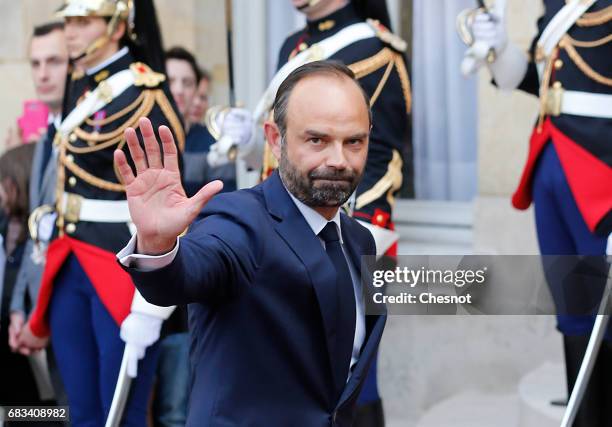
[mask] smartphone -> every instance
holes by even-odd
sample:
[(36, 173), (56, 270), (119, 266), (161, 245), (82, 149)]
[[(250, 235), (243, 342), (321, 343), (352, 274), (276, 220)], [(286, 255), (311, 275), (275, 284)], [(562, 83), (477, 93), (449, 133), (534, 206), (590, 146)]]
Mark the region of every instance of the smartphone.
[(18, 120), (18, 125), (21, 130), (22, 139), (23, 143), (30, 142), (32, 138), (40, 134), (42, 128), (44, 131), (48, 125), (48, 120), (49, 110), (46, 104), (39, 100), (26, 100), (23, 104), (23, 114)]

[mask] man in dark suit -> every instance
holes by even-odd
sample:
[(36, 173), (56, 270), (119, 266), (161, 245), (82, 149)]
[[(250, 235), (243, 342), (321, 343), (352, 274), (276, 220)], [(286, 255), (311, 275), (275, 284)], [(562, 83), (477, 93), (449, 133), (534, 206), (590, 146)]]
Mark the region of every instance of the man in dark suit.
[[(360, 255), (375, 255), (375, 244), (370, 232), (338, 210), (356, 189), (366, 164), (371, 117), (367, 96), (346, 66), (322, 60), (299, 67), (282, 84), (274, 102), (274, 121), (265, 123), (266, 138), (281, 166), (267, 181), (251, 189), (223, 194), (211, 199), (223, 187), (219, 181), (211, 182), (189, 199), (181, 186), (173, 140), (167, 128), (158, 129), (163, 148), (163, 163), (150, 122), (141, 118), (139, 125), (145, 141), (145, 152), (140, 148), (134, 129), (127, 129), (126, 137), (136, 168), (136, 178), (121, 151), (115, 153), (115, 160), (126, 186), (131, 215), (138, 232), (118, 256), (144, 297), (157, 305), (189, 304), (193, 377), (188, 426), (352, 426), (356, 401), (381, 338), (386, 316), (365, 316), (362, 289), (370, 281), (360, 277)], [(199, 220), (184, 237), (177, 238), (207, 204)]]
[[(64, 22), (52, 22), (34, 28), (30, 45), (29, 56), (33, 80), (37, 98), (43, 101), (49, 109), (48, 126), (47, 131), (36, 144), (32, 161), (29, 191), (29, 210), (33, 211), (42, 205), (51, 205), (55, 202), (56, 180), (56, 160), (52, 147), (57, 125), (61, 118), (61, 111), (69, 60), (64, 31)], [(38, 236), (40, 240), (34, 256), (35, 244), (33, 240), (28, 239), (14, 288), (10, 308), (11, 313), (10, 344), (15, 352), (19, 349), (17, 338), (22, 331), (28, 314), (36, 302), (44, 265), (44, 243), (49, 237)], [(26, 354), (30, 351), (22, 348)]]

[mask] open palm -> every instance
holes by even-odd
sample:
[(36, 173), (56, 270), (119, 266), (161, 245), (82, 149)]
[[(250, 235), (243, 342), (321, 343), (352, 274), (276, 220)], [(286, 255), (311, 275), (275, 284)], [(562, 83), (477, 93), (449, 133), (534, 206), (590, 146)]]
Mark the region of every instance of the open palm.
[(120, 150), (115, 151), (115, 163), (126, 189), (126, 193), (131, 217), (138, 234), (138, 253), (155, 255), (167, 252), (173, 247), (177, 237), (190, 225), (204, 205), (217, 193), (222, 189), (223, 184), (219, 181), (213, 181), (205, 186), (191, 198), (187, 197), (182, 186), (178, 164), (178, 152), (171, 132), (167, 126), (159, 127), (159, 135), (162, 142), (163, 158), (150, 121), (143, 117), (138, 122), (144, 143), (144, 152), (141, 147), (135, 130), (129, 127), (125, 132), (125, 138), (136, 169), (136, 177), (129, 165), (124, 152)]

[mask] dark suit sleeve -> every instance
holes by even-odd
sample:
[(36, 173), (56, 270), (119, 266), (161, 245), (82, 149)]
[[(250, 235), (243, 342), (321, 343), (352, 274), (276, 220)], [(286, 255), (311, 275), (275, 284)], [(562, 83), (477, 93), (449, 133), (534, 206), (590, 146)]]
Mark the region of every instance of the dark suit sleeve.
[(194, 303), (216, 304), (239, 297), (241, 291), (252, 282), (257, 269), (261, 252), (261, 238), (257, 228), (259, 206), (249, 206), (248, 197), (241, 197), (234, 193), (215, 197), (202, 213), (202, 217), (184, 237), (180, 238), (178, 253), (172, 263), (161, 269), (150, 272), (144, 272), (131, 268), (126, 269), (144, 298), (151, 303), (162, 306), (179, 305)]

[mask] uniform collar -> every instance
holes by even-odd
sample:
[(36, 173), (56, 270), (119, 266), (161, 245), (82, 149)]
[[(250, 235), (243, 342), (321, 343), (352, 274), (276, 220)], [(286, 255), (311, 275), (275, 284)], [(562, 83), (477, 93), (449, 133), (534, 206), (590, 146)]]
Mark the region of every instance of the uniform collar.
[(326, 37), (330, 36), (346, 26), (362, 21), (356, 12), (353, 5), (349, 2), (346, 6), (322, 18), (311, 21), (307, 21), (307, 31), (312, 36), (321, 35)]
[(111, 68), (114, 63), (128, 54), (129, 50), (126, 46), (119, 50), (114, 54), (110, 57), (101, 63), (94, 66), (86, 70), (86, 74), (91, 76), (100, 72), (106, 69)]
[(95, 87), (102, 81), (119, 72), (129, 68), (130, 64), (134, 61), (132, 56), (128, 48), (124, 47), (109, 58), (103, 62), (87, 70), (86, 74), (90, 87)]

